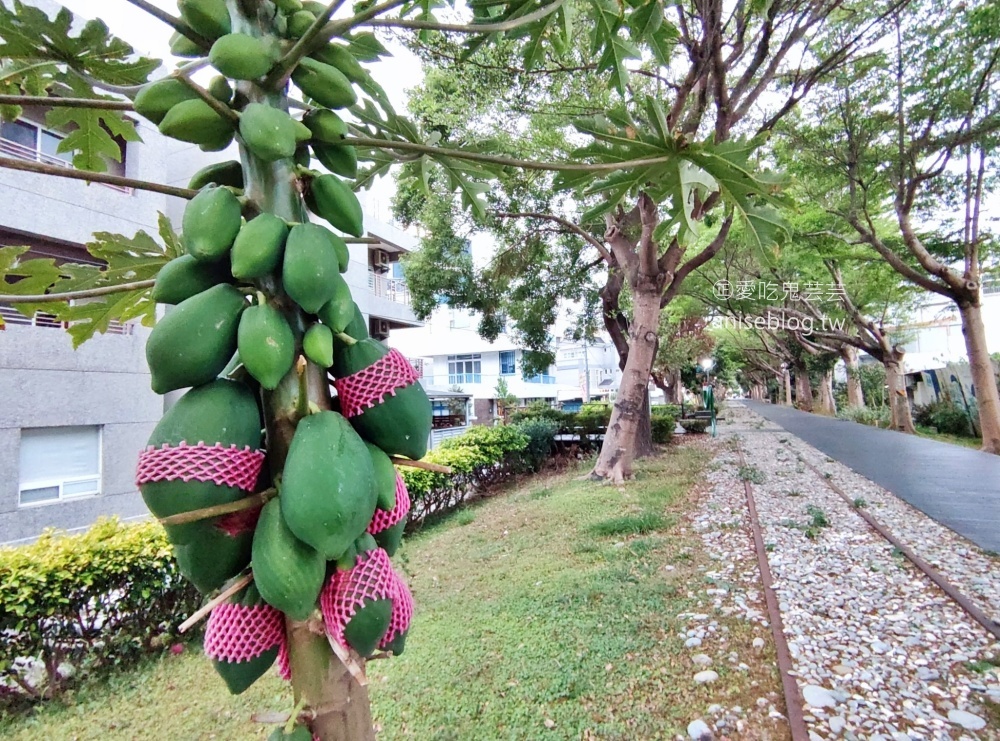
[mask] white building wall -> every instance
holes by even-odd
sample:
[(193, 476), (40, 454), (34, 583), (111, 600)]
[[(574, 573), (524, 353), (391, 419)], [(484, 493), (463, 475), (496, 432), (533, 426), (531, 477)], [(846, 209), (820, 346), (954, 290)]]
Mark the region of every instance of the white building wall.
[[(914, 311), (913, 320), (899, 329), (907, 339), (904, 348), (907, 353), (918, 354), (945, 362), (953, 362), (967, 359), (967, 352), (958, 309), (953, 302), (936, 295), (928, 294), (927, 302)], [(1000, 286), (987, 286), (982, 297), (982, 309), (988, 349), (992, 353), (1000, 352)]]

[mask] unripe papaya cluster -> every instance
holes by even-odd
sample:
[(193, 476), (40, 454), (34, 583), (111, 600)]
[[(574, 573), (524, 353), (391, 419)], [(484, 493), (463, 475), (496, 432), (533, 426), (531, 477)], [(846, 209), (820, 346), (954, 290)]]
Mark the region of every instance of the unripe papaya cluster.
[[(246, 171), (239, 161), (209, 165), (193, 177), (189, 187), (199, 192), (184, 209), (182, 237), (186, 253), (165, 265), (152, 291), (155, 301), (174, 306), (155, 326), (146, 345), (153, 390), (160, 394), (187, 389), (156, 426), (146, 451), (161, 467), (140, 464), (140, 488), (149, 509), (164, 523), (182, 573), (205, 594), (220, 589), (252, 565), (253, 584), (229, 600), (231, 609), (275, 609), (294, 620), (309, 619), (334, 584), (343, 587), (364, 566), (396, 553), (407, 519), (376, 532), (372, 522), (393, 522), (397, 509), (397, 473), (390, 456), (422, 459), (431, 427), (431, 406), (420, 384), (407, 380), (346, 416), (297, 404), (299, 419), (279, 472), (265, 464), (253, 484), (230, 471), (270, 447), (262, 411), (272, 392), (302, 394), (302, 358), (326, 370), (336, 379), (352, 378), (384, 360), (390, 350), (368, 335), (366, 323), (343, 277), (350, 259), (347, 243), (335, 231), (314, 223), (291, 222), (259, 209), (244, 197)], [(285, 39), (233, 33), (225, 0), (179, 0), (182, 18), (202, 37), (213, 40), (209, 59), (221, 74), (208, 91), (238, 117), (238, 123), (220, 114), (186, 83), (172, 77), (145, 87), (135, 99), (136, 111), (158, 124), (163, 133), (214, 151), (237, 139), (249, 160), (265, 165), (283, 160), (308, 161), (307, 143), (327, 168), (349, 178), (357, 171), (354, 149), (342, 143), (348, 127), (331, 108), (354, 104), (350, 78), (365, 74), (343, 45), (331, 44), (301, 62), (291, 78), (319, 106), (297, 121), (283, 110), (247, 100), (233, 88), (252, 91), (270, 73), (291, 39), (301, 35), (323, 9), (297, 0), (274, 0), (280, 12), (276, 27)], [(390, 590), (354, 607), (341, 633), (347, 644), (365, 657), (380, 648), (398, 653), (406, 640), (398, 620), (399, 600)], [(351, 189), (336, 176), (302, 173), (306, 205), (342, 233), (362, 235), (362, 210)], [(275, 661), (276, 647), (246, 661), (214, 661), (232, 691), (244, 691)], [(278, 494), (261, 508), (177, 522), (177, 516), (233, 503), (262, 492)], [(187, 38), (174, 39), (175, 52), (189, 53)]]

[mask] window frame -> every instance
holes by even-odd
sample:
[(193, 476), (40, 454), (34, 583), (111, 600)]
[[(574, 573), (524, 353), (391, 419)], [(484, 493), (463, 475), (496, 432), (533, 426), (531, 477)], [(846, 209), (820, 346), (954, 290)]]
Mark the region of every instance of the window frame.
[[(101, 496), (103, 492), (104, 467), (103, 462), (104, 432), (103, 425), (68, 425), (61, 427), (21, 428), (21, 435), (26, 430), (58, 430), (67, 427), (79, 427), (97, 430), (97, 470), (95, 474), (79, 476), (55, 477), (24, 482), (21, 480), (20, 461), (18, 465), (18, 496), (17, 509), (27, 509), (48, 506)], [(32, 491), (49, 488), (58, 488), (58, 497), (36, 502), (22, 502), (22, 496), (25, 491)], [(96, 490), (80, 494), (64, 494), (67, 485), (96, 479)]]
[[(500, 376), (512, 376), (516, 375), (516, 350), (507, 350), (505, 351), (499, 351)], [(504, 361), (505, 356), (509, 356), (510, 360), (509, 370), (506, 370)]]
[(455, 385), (465, 383), (482, 383), (482, 353), (472, 353), (468, 354), (448, 355), (448, 367), (449, 385)]

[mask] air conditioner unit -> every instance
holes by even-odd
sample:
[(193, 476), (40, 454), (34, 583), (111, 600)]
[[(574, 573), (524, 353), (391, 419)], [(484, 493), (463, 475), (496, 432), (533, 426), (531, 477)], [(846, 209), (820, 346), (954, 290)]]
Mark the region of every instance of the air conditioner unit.
[(388, 338), (390, 331), (390, 326), (388, 321), (383, 319), (378, 319), (372, 318), (370, 321), (370, 333), (373, 338), (383, 340)]
[(373, 267), (379, 272), (388, 272), (390, 264), (389, 254), (385, 250), (375, 249), (373, 255)]

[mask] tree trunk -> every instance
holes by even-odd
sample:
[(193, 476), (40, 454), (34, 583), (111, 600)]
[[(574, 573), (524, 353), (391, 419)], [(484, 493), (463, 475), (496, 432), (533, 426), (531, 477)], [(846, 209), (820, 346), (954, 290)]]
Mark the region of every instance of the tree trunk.
[(845, 363), (847, 376), (847, 398), (849, 407), (863, 407), (865, 403), (862, 385), (858, 376), (859, 367), (858, 354), (857, 349), (848, 345), (841, 347), (841, 355)]
[[(297, 702), (304, 701), (303, 712), (312, 715), (309, 726), (314, 738), (320, 741), (375, 741), (367, 689), (352, 676), (346, 666), (332, 651), (321, 619), (317, 615), (307, 621), (285, 621), (293, 691)], [(268, 461), (272, 476), (280, 475), (295, 431), (299, 410), (310, 404), (322, 409), (331, 409), (330, 388), (326, 370), (307, 361), (302, 369), (292, 369), (273, 392), (265, 393), (263, 398), (267, 433)], [(297, 186), (293, 160), (262, 161), (241, 144), (240, 151), (246, 185), (245, 193), (262, 212), (272, 213), (290, 222), (309, 222), (309, 215)], [(299, 343), (309, 323), (308, 317), (286, 297), (278, 281), (259, 281), (258, 286), (284, 314)], [(271, 22), (256, 12), (255, 4), (228, 0), (234, 31), (260, 37), (271, 30), (261, 26)], [(241, 82), (237, 89), (249, 100), (288, 112), (288, 99), (283, 93), (267, 93), (253, 83)], [(304, 391), (306, 398), (302, 404), (298, 395)], [(358, 665), (363, 668), (364, 661), (355, 655)]]
[(909, 401), (906, 395), (901, 353), (894, 353), (884, 361), (891, 414), (891, 423), (892, 429), (909, 434), (915, 434), (915, 428), (913, 422)]
[(808, 372), (804, 366), (798, 367), (798, 365), (795, 369), (796, 401), (796, 406), (801, 410), (811, 412), (813, 411), (813, 399), (812, 388)]
[(982, 451), (1000, 455), (1000, 396), (991, 360), (987, 348), (981, 308), (978, 302), (959, 306), (962, 319), (962, 329), (964, 334), (978, 409), (983, 442)]
[(836, 403), (833, 392), (833, 373), (831, 369), (823, 373), (820, 380), (819, 397), (819, 413), (829, 416), (836, 416), (837, 411), (836, 407)]
[(792, 391), (792, 387), (790, 375), (790, 371), (786, 368), (783, 372), (784, 401), (784, 405), (789, 406), (793, 406)]
[(660, 309), (658, 292), (652, 287), (637, 287), (633, 294), (633, 318), (629, 333), (629, 351), (621, 384), (598, 460), (591, 474), (592, 478), (605, 480), (618, 485), (632, 476), (635, 451), (636, 434), (644, 411), (648, 404), (648, 382), (656, 348)]
[(655, 451), (652, 440), (651, 419), (651, 413), (648, 389), (643, 398), (643, 408), (640, 413), (639, 422), (636, 430), (635, 445), (635, 458), (640, 459), (652, 455)]

